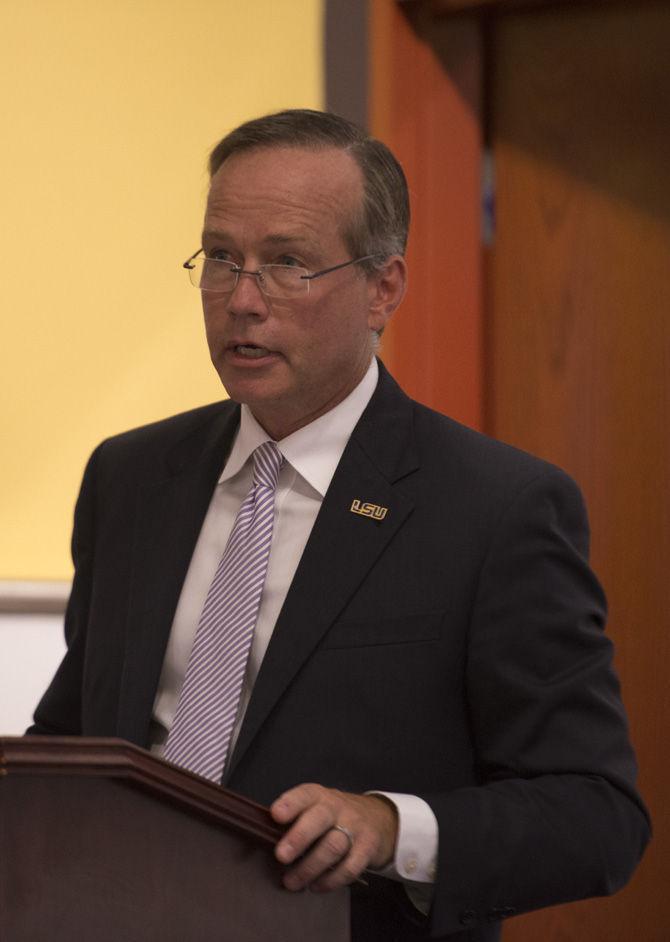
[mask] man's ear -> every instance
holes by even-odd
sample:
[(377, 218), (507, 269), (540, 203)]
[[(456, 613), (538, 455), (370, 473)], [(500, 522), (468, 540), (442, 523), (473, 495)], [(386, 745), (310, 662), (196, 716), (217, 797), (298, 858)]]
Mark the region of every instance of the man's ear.
[(368, 325), (370, 329), (378, 333), (383, 330), (394, 311), (400, 304), (405, 294), (407, 282), (407, 268), (404, 258), (398, 254), (389, 257), (381, 268), (373, 272), (368, 276), (370, 301), (368, 312)]

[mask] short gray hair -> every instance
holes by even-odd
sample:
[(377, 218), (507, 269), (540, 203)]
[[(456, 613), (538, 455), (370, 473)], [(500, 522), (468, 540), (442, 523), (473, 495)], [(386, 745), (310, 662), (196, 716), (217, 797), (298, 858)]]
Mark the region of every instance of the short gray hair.
[[(364, 198), (357, 217), (351, 221), (343, 236), (354, 259), (372, 254), (384, 259), (396, 254), (405, 255), (410, 215), (407, 182), (401, 166), (389, 148), (353, 123), (333, 113), (302, 109), (291, 109), (250, 120), (231, 131), (213, 148), (209, 160), (209, 170), (211, 178), (231, 155), (257, 148), (293, 147), (317, 150), (332, 147), (342, 149), (351, 155), (362, 171)], [(363, 266), (370, 270), (376, 267), (373, 260)]]

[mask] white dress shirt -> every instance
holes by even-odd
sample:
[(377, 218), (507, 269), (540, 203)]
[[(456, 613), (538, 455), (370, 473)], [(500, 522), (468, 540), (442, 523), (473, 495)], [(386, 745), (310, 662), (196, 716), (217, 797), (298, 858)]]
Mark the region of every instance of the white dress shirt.
[[(351, 434), (377, 386), (378, 374), (377, 362), (373, 357), (368, 372), (349, 396), (325, 414), (278, 442), (284, 460), (278, 478), (271, 552), (231, 745), (232, 752), (271, 635), (327, 490)], [(175, 712), (197, 626), (204, 602), (239, 509), (252, 485), (252, 452), (269, 437), (246, 406), (242, 404), (240, 427), (213, 495), (188, 570), (173, 621), (153, 709), (151, 740), (151, 750), (161, 755)], [(384, 793), (396, 806), (400, 820), (394, 863), (383, 871), (385, 876), (410, 882), (433, 883), (437, 850), (437, 823), (431, 808), (417, 796)]]

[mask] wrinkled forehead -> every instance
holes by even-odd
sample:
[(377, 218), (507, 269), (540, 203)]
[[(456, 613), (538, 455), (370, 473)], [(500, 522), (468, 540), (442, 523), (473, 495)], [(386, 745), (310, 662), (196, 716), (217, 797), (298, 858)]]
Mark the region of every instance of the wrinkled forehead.
[(308, 214), (314, 224), (320, 219), (325, 226), (335, 226), (341, 231), (346, 231), (359, 216), (363, 198), (363, 177), (358, 162), (345, 150), (329, 146), (317, 148), (278, 146), (254, 148), (234, 153), (227, 158), (212, 177), (207, 206), (207, 217), (232, 212), (265, 213), (270, 215), (291, 217), (296, 214)]

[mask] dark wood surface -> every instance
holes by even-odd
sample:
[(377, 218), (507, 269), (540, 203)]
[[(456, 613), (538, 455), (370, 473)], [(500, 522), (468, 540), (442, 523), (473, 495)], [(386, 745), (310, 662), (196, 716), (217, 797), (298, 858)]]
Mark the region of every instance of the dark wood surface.
[[(539, 9), (548, 10), (561, 8), (592, 7), (590, 8), (630, 5), (629, 0), (410, 0), (410, 4), (428, 8), (433, 16), (456, 16), (475, 13), (489, 13), (502, 14), (534, 11)], [(654, 0), (633, 0), (637, 3), (654, 2)]]
[(346, 942), (349, 938), (349, 891), (328, 894), (290, 893), (281, 884), (282, 869), (266, 844), (280, 832), (262, 807), (179, 770), (122, 741), (31, 738), (0, 740), (0, 934), (3, 942), (71, 942), (78, 939), (112, 942), (251, 942), (269, 939), (278, 942)]
[(205, 816), (212, 822), (231, 828), (274, 846), (284, 830), (274, 822), (266, 808), (246, 798), (172, 765), (146, 751), (123, 740), (70, 737), (0, 737), (0, 775), (28, 775), (38, 773), (42, 775), (99, 776), (122, 780), (146, 791), (158, 800), (166, 800), (200, 816)]

